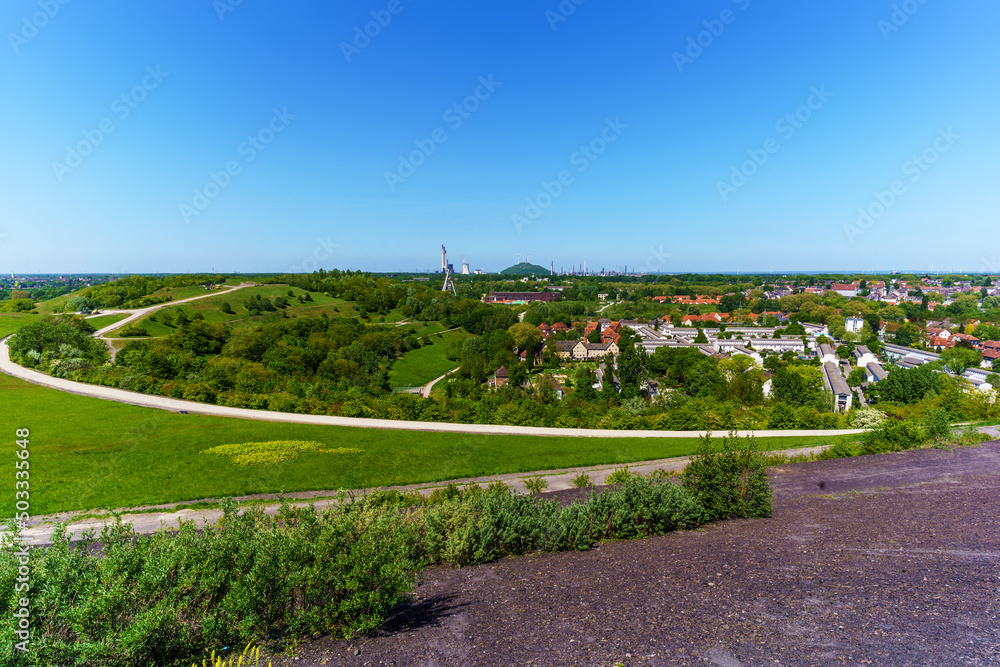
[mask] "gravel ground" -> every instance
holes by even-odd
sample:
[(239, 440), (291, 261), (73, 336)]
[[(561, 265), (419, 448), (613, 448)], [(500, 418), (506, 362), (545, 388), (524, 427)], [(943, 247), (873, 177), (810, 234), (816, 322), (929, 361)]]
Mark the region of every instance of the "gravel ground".
[[(1000, 441), (952, 451), (929, 450), (782, 466), (771, 471), (775, 500), (772, 518), (753, 521), (735, 520), (641, 541), (606, 543), (585, 552), (533, 555), (465, 569), (435, 568), (428, 570), (412, 604), (401, 605), (389, 623), (377, 633), (349, 640), (319, 639), (300, 646), (295, 657), (274, 656), (274, 667), (326, 665), (622, 665), (1000, 665)], [(552, 495), (568, 501), (580, 493), (570, 489)]]

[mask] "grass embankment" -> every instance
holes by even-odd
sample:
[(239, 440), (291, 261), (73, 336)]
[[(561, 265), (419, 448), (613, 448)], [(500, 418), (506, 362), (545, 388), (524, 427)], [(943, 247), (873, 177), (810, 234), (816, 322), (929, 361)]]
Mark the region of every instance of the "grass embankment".
[[(277, 423), (173, 413), (65, 393), (0, 374), (0, 426), (11, 444), (17, 428), (30, 428), (31, 508), (33, 514), (100, 508), (115, 508), (264, 493), (363, 488), (433, 482), (463, 478), (584, 466), (635, 462), (691, 454), (696, 448), (698, 439), (588, 438), (450, 434)], [(302, 453), (295, 459), (264, 467), (241, 467), (230, 459), (200, 452), (220, 445), (271, 441), (297, 440), (323, 443), (328, 449), (351, 448), (362, 450), (355, 454)], [(779, 449), (831, 444), (850, 436), (818, 437), (760, 438), (762, 448)], [(0, 477), (14, 478), (15, 456), (0, 461)], [(0, 515), (13, 515), (13, 493), (0, 497)]]
[(87, 318), (86, 322), (96, 330), (103, 328), (128, 317), (127, 314), (118, 313), (116, 314), (100, 315), (96, 317)]
[[(324, 296), (320, 293), (310, 293), (311, 301), (299, 302), (298, 297), (307, 293), (299, 288), (292, 288), (287, 285), (269, 285), (243, 288), (236, 291), (221, 290), (211, 296), (175, 306), (167, 305), (136, 322), (135, 326), (146, 330), (151, 337), (165, 336), (177, 331), (176, 319), (178, 312), (183, 311), (189, 319), (197, 312), (209, 323), (225, 323), (234, 326), (255, 326), (282, 316), (282, 310), (295, 317), (314, 317), (325, 313), (329, 317), (360, 317), (359, 311), (354, 310), (354, 304), (341, 299)], [(286, 298), (288, 304), (286, 308), (252, 314), (242, 303), (258, 296), (274, 301), (278, 297)], [(157, 291), (153, 296), (175, 292), (174, 300), (204, 295), (209, 292), (199, 286)], [(223, 303), (229, 304), (229, 312), (223, 312)], [(287, 296), (290, 290), (294, 296)], [(369, 322), (378, 321), (371, 318)], [(118, 333), (112, 332), (111, 337)]]
[(36, 320), (40, 316), (30, 313), (0, 313), (0, 340), (20, 329), (23, 325)]
[(443, 334), (440, 338), (435, 335), (424, 338), (432, 344), (406, 352), (399, 360), (395, 361), (389, 373), (389, 382), (391, 387), (405, 387), (422, 386), (449, 371), (459, 366), (459, 362), (447, 358), (446, 351), (446, 340), (465, 337), (469, 335), (459, 331), (454, 331)]

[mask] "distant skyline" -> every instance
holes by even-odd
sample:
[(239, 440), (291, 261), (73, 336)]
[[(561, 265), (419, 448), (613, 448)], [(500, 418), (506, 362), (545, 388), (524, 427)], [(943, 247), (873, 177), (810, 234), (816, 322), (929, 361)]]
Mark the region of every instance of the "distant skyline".
[(284, 272), (322, 267), (386, 272), (436, 269), (442, 243), (457, 268), (466, 257), (472, 268), (494, 273), (526, 257), (543, 266), (660, 272), (1000, 272), (995, 156), (1000, 153), (1000, 46), (995, 36), (1000, 10), (995, 2), (853, 1), (828, 4), (731, 0), (674, 7), (646, 0), (620, 5), (579, 0), (466, 4), (381, 0), (286, 4), (215, 1), (96, 6), (64, 0), (13, 0), (0, 7), (0, 72), (9, 96), (0, 113), (0, 178), (4, 193), (0, 227), (0, 273)]

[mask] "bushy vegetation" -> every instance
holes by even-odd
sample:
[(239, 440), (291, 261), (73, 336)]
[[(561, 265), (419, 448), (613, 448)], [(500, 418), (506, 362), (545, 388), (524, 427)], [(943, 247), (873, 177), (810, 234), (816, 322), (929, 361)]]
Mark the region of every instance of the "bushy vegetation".
[(731, 434), (722, 438), (717, 447), (708, 434), (704, 437), (697, 453), (693, 457), (681, 476), (683, 485), (704, 508), (711, 519), (725, 519), (734, 517), (757, 518), (771, 515), (772, 493), (766, 472), (768, 463), (766, 455), (759, 449), (754, 438), (750, 436), (741, 439)]
[[(134, 275), (121, 278), (115, 281), (94, 286), (84, 292), (81, 296), (85, 298), (89, 308), (121, 308), (126, 309), (141, 308), (169, 301), (168, 297), (155, 297), (150, 295), (164, 288), (181, 287), (206, 283), (222, 283), (226, 276), (218, 275), (204, 275), (186, 274), (177, 276), (159, 277)], [(80, 308), (69, 307), (74, 311)]]
[(58, 377), (69, 377), (76, 373), (105, 363), (109, 355), (107, 348), (104, 343), (91, 337), (94, 330), (84, 319), (72, 316), (53, 317), (45, 316), (39, 320), (25, 324), (11, 338), (8, 343), (12, 360), (23, 366), (49, 372)]
[[(436, 564), (460, 567), (538, 551), (580, 550), (607, 539), (634, 539), (694, 527), (719, 516), (706, 509), (687, 486), (632, 475), (625, 483), (569, 505), (513, 493), (502, 483), (487, 489), (448, 487), (435, 502), (414, 504), (407, 495), (384, 491), (358, 500), (345, 496), (321, 511), (283, 506), (274, 518), (255, 508), (241, 511), (229, 500), (219, 523), (196, 530), (193, 523), (183, 521), (179, 529), (141, 537), (119, 520), (106, 527), (99, 540), (90, 531), (73, 547), (62, 527), (55, 533), (52, 547), (32, 550), (29, 580), (33, 624), (32, 653), (22, 654), (9, 641), (0, 648), (0, 657), (12, 667), (64, 664), (137, 667), (192, 658), (212, 647), (262, 641), (296, 642), (322, 632), (345, 636), (373, 629), (384, 621), (390, 608), (408, 595), (424, 566)], [(18, 569), (16, 557), (0, 559), (0, 633), (13, 637)], [(16, 531), (4, 535), (0, 550), (7, 556), (14, 554)]]

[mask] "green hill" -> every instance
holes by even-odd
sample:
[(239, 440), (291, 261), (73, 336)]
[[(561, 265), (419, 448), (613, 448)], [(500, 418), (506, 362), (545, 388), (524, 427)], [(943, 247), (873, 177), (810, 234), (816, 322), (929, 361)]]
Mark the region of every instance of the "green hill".
[(505, 275), (549, 275), (550, 271), (548, 268), (524, 262), (512, 266), (500, 271), (500, 274)]

